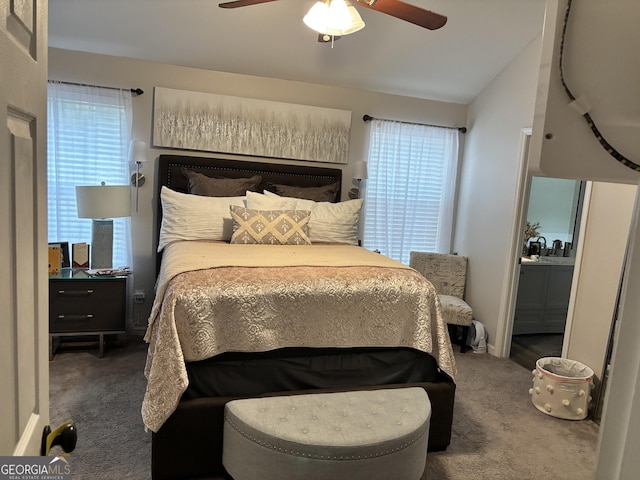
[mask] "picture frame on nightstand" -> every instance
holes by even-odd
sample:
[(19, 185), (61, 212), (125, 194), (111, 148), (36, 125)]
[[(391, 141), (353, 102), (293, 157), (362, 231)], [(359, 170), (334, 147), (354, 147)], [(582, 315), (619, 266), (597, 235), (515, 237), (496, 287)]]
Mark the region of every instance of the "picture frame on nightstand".
[(90, 265), (89, 264), (89, 259), (90, 245), (86, 243), (82, 242), (83, 243), (73, 243), (72, 246), (73, 262), (72, 267), (78, 269), (88, 269)]
[(69, 268), (71, 265), (71, 259), (69, 253), (69, 242), (49, 242), (48, 245), (51, 246), (59, 246), (61, 254), (61, 268)]

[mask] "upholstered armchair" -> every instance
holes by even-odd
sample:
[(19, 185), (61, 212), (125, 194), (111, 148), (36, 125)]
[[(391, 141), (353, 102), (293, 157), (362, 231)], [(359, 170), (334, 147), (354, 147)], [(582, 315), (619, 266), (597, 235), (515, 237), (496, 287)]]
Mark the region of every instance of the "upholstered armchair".
[(425, 252), (410, 252), (410, 266), (421, 274), (431, 282), (435, 288), (443, 308), (444, 319), (448, 325), (451, 338), (454, 343), (457, 337), (457, 326), (462, 327), (462, 335), (460, 345), (462, 354), (466, 351), (468, 331), (473, 319), (473, 312), (471, 308), (464, 300), (467, 266), (468, 258), (463, 256)]

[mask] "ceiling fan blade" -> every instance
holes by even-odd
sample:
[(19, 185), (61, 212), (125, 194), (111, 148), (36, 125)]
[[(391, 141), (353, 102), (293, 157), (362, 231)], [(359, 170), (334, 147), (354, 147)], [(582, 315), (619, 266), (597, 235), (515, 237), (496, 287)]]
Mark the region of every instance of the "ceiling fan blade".
[(236, 0), (233, 1), (221, 3), (219, 5), (220, 8), (235, 8), (253, 5), (276, 1), (278, 0)]
[(404, 2), (400, 0), (356, 0), (358, 5), (375, 10), (428, 29), (433, 30), (440, 28), (445, 25), (447, 21), (447, 17), (436, 13)]

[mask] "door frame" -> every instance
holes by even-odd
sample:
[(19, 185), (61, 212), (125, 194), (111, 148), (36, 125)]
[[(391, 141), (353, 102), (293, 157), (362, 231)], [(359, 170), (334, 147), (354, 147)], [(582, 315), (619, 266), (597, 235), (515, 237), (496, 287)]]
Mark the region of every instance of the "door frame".
[[(516, 205), (512, 233), (510, 241), (511, 246), (505, 273), (505, 286), (503, 290), (504, 300), (502, 310), (506, 314), (501, 316), (502, 325), (499, 325), (495, 346), (497, 356), (509, 358), (511, 349), (511, 343), (519, 280), (520, 264), (526, 218), (533, 175), (529, 170), (529, 148), (532, 132), (532, 128), (525, 128), (521, 130), (520, 168), (516, 193)], [(575, 243), (576, 253), (569, 303), (563, 338), (562, 357), (566, 356), (570, 339), (570, 334), (575, 308), (575, 299), (580, 271), (584, 237), (588, 216), (588, 207), (591, 194), (592, 182), (586, 180), (577, 245)]]
[(578, 242), (576, 245), (576, 255), (570, 295), (564, 334), (563, 338), (562, 357), (567, 357), (570, 340), (570, 335), (574, 318), (576, 303), (577, 290), (579, 286), (579, 278), (582, 265), (582, 257), (584, 245), (584, 240), (588, 223), (588, 215), (593, 183), (592, 181), (585, 181), (585, 190), (582, 202), (582, 209), (579, 229), (578, 232)]
[(519, 260), (521, 253), (523, 238), (523, 227), (527, 210), (531, 183), (531, 175), (529, 171), (529, 160), (530, 144), (532, 137), (532, 127), (526, 127), (521, 130), (520, 139), (520, 166), (515, 194), (516, 207), (514, 211), (511, 236), (509, 243), (508, 256), (505, 269), (505, 282), (503, 287), (500, 318), (495, 342), (496, 356), (508, 358), (510, 354), (513, 325), (513, 317), (515, 313), (515, 305), (519, 280)]

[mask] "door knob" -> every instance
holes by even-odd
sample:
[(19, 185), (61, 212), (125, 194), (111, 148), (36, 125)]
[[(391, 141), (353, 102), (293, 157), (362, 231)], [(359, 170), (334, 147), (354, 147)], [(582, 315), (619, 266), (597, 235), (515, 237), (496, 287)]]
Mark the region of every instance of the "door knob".
[(54, 446), (60, 446), (65, 454), (71, 453), (75, 448), (77, 440), (77, 431), (73, 420), (68, 420), (52, 431), (49, 425), (44, 427), (40, 453), (44, 456), (48, 456), (51, 448)]

